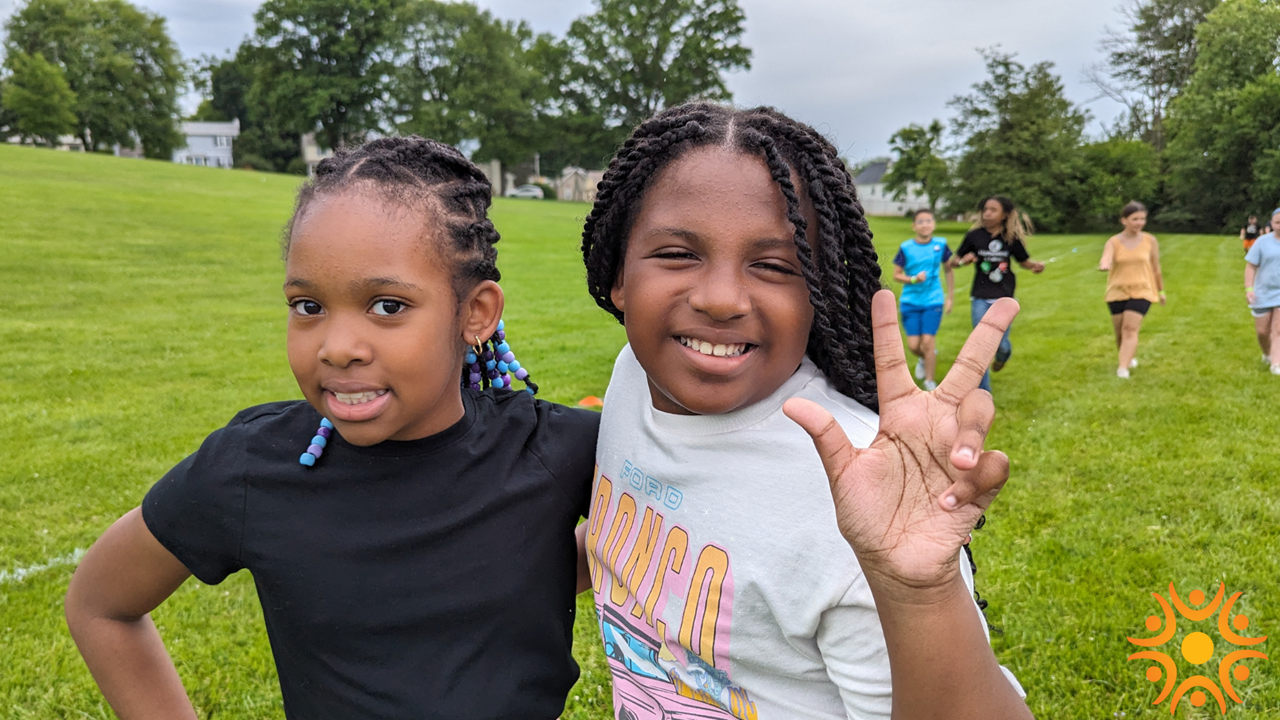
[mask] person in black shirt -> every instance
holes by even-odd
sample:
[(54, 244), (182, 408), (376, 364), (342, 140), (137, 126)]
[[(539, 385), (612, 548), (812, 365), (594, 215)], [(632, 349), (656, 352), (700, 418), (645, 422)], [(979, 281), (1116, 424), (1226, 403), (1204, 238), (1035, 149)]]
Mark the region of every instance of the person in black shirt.
[[(303, 186), (287, 236), (285, 293), (290, 309), (287, 346), (290, 365), (306, 399), (245, 409), (154, 485), (140, 506), (123, 517), (89, 550), (73, 578), (64, 604), (70, 630), (107, 700), (120, 718), (197, 717), (148, 613), (192, 575), (211, 585), (244, 568), (254, 577), (279, 677), (286, 717), (310, 720), (368, 718), (557, 718), (579, 671), (571, 654), (578, 562), (574, 530), (588, 508), (599, 415), (537, 401), (532, 379), (511, 353), (500, 318), (504, 301), (495, 264), (497, 234), (486, 217), (491, 188), (477, 168), (451, 147), (420, 138), (387, 138), (336, 154)], [(515, 378), (526, 382), (525, 390), (508, 389)]]
[(1260, 236), (1270, 232), (1270, 227), (1259, 224), (1257, 216), (1251, 214), (1248, 218), (1246, 226), (1240, 229), (1240, 239), (1242, 242), (1244, 250), (1246, 254)]
[[(1044, 271), (1044, 263), (1032, 261), (1026, 248), (1026, 240), (1030, 233), (1030, 220), (1015, 207), (1011, 199), (1001, 196), (991, 196), (979, 203), (980, 219), (966, 235), (950, 262), (956, 267), (975, 263), (975, 274), (971, 292), (971, 321), (975, 328), (996, 300), (1003, 297), (1015, 297), (1016, 277), (1012, 267), (1013, 261), (1036, 274)], [(1010, 329), (1006, 330), (997, 351), (991, 370), (1000, 371), (1011, 356), (1012, 348), (1009, 336)], [(991, 391), (990, 369), (984, 376), (979, 387)]]

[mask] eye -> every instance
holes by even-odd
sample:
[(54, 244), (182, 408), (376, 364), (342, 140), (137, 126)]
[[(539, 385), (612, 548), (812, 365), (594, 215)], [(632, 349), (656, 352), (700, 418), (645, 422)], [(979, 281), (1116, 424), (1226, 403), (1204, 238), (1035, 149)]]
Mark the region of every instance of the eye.
[(790, 276), (796, 276), (799, 274), (790, 267), (784, 264), (777, 262), (771, 262), (766, 261), (755, 263), (755, 267), (772, 272)]
[(396, 300), (385, 299), (374, 301), (372, 308), (372, 312), (377, 315), (388, 316), (399, 314), (406, 308), (406, 304)]
[(680, 260), (697, 259), (697, 257), (693, 252), (686, 250), (671, 249), (667, 250), (663, 250), (653, 253), (652, 257), (667, 260)]
[(316, 315), (321, 313), (323, 309), (320, 304), (312, 300), (301, 299), (290, 303), (293, 312), (300, 316), (306, 317)]

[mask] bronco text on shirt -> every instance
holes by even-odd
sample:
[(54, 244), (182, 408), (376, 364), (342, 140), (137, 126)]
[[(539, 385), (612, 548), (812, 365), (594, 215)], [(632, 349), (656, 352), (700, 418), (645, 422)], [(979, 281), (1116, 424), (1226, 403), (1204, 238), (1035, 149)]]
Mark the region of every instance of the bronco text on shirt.
[[(855, 446), (867, 447), (877, 432), (878, 416), (833, 388), (807, 357), (794, 375), (767, 399), (732, 413), (706, 416), (676, 416), (654, 410), (644, 372), (628, 345), (620, 352), (608, 390), (597, 451), (597, 473), (590, 510), (587, 543), (600, 628), (613, 677), (615, 716), (638, 720), (758, 718), (888, 718), (891, 710), (891, 685), (887, 650), (872, 596), (852, 549), (839, 532), (828, 481), (810, 437), (780, 411), (788, 397), (810, 398), (832, 412)], [(968, 564), (958, 558), (966, 583), (973, 588)], [(975, 604), (973, 622), (983, 622)]]

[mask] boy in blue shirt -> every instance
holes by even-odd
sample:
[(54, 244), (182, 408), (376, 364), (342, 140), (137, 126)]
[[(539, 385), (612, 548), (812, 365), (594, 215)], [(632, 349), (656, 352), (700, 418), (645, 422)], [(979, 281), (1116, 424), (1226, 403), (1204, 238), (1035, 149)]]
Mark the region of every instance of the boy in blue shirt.
[[(894, 279), (904, 285), (900, 298), (900, 308), (903, 326), (907, 334), (908, 348), (918, 359), (915, 369), (915, 377), (924, 381), (925, 390), (933, 390), (936, 386), (935, 376), (936, 358), (935, 339), (943, 314), (951, 312), (954, 294), (954, 274), (948, 262), (952, 255), (945, 238), (932, 237), (936, 224), (932, 210), (920, 210), (915, 213), (913, 225), (915, 237), (902, 243), (894, 260)], [(940, 275), (945, 269), (946, 291), (944, 296)]]

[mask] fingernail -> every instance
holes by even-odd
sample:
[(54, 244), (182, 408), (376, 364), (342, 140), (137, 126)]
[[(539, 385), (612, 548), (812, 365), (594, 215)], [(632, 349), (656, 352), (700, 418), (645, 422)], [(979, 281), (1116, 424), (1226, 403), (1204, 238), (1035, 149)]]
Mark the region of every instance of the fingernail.
[(959, 457), (962, 459), (970, 460), (974, 459), (975, 455), (973, 449), (966, 447), (962, 447), (958, 452)]
[(954, 509), (957, 505), (957, 498), (953, 495), (948, 495), (944, 497), (943, 502), (944, 507), (948, 509)]

